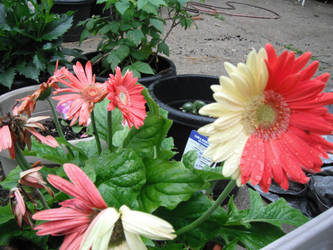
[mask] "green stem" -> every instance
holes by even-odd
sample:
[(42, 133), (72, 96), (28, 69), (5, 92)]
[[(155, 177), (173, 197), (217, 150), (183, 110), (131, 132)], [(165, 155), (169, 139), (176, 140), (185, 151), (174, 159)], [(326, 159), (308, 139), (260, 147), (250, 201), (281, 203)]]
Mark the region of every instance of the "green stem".
[[(53, 117), (54, 122), (56, 126), (56, 128), (60, 138), (61, 138), (65, 141), (67, 141), (62, 131), (61, 126), (59, 122), (56, 110), (52, 102), (48, 96), (47, 100), (50, 106)], [(74, 157), (74, 153), (70, 147), (71, 146), (65, 145), (69, 153), (70, 153), (72, 157)]]
[(112, 111), (107, 111), (107, 127), (108, 125), (107, 130), (107, 142), (109, 150), (112, 151)]
[(179, 235), (188, 231), (191, 230), (199, 225), (209, 218), (211, 215), (220, 205), (225, 199), (235, 186), (236, 184), (237, 183), (233, 180), (231, 180), (217, 199), (214, 203), (212, 207), (211, 207), (204, 213), (201, 216), (191, 223), (183, 227), (176, 231), (176, 234)]
[(42, 203), (44, 208), (47, 209), (49, 209), (49, 207), (43, 195), (40, 191), (40, 190), (36, 188), (35, 190), (38, 194)]
[(93, 129), (93, 131), (95, 138), (98, 151), (99, 154), (101, 154), (101, 145), (97, 129), (95, 120), (94, 111), (92, 111), (91, 114), (91, 121)]
[(14, 146), (15, 152), (15, 157), (16, 161), (23, 171), (27, 170), (31, 168), (31, 166), (26, 159), (23, 154), (18, 144), (15, 142)]

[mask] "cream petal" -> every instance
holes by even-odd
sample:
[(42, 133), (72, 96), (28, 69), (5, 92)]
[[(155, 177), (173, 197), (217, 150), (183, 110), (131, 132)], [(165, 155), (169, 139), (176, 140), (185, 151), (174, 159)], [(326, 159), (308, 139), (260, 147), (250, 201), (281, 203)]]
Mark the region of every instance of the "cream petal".
[[(80, 250), (88, 250), (92, 247), (93, 250), (97, 249), (106, 250), (108, 245), (107, 243), (109, 242), (112, 234), (115, 223), (119, 219), (120, 215), (116, 209), (112, 208), (106, 208), (99, 213), (90, 224), (84, 235), (80, 246)], [(95, 248), (98, 247), (103, 247), (105, 248)]]
[(224, 66), (226, 70), (229, 75), (233, 72), (237, 70), (237, 68), (232, 64), (228, 62), (226, 62), (225, 61)]
[(213, 84), (215, 85), (211, 85), (210, 88), (211, 88), (213, 92), (219, 92), (223, 90), (223, 89), (221, 85), (219, 85)]
[(230, 127), (238, 123), (240, 123), (242, 117), (241, 114), (243, 113), (239, 112), (232, 112), (224, 114), (222, 117), (217, 118), (214, 123), (214, 125), (217, 129), (221, 128), (220, 129), (227, 127)]
[(236, 171), (239, 170), (240, 158), (241, 160), (242, 153), (245, 146), (247, 140), (244, 140), (243, 143), (241, 141), (238, 148), (233, 152), (232, 156), (225, 161), (223, 166), (222, 173), (224, 176), (229, 177), (235, 174)]
[(242, 102), (244, 102), (247, 100), (246, 96), (248, 95), (243, 95), (243, 93), (239, 92), (235, 86), (234, 82), (229, 78), (225, 76), (221, 76), (220, 79), (220, 85), (222, 86), (223, 90), (226, 94), (231, 95), (235, 98)]
[(231, 79), (234, 81), (235, 85), (235, 91), (239, 92), (244, 96), (250, 96), (250, 97), (254, 95), (254, 91), (253, 90), (245, 78), (238, 72), (233, 72), (231, 75)]
[(246, 104), (243, 102), (238, 100), (231, 95), (229, 95), (224, 92), (217, 92), (213, 94), (213, 96), (216, 101), (224, 104), (226, 102), (230, 103), (230, 105), (241, 106), (243, 107)]
[(175, 238), (174, 230), (171, 224), (164, 220), (158, 217), (151, 214), (145, 213), (140, 211), (130, 210), (127, 206), (123, 205), (120, 209), (121, 217), (124, 230), (130, 232), (134, 234), (139, 234), (151, 239), (156, 240), (171, 240)]
[(208, 136), (214, 133), (215, 129), (214, 125), (213, 124), (213, 123), (209, 124), (208, 124), (198, 129), (198, 133), (202, 134), (200, 135)]
[(109, 250), (131, 250), (128, 245), (127, 241), (125, 240), (123, 241), (122, 241), (120, 245), (109, 247)]
[(136, 234), (129, 232), (126, 230), (124, 230), (124, 234), (125, 234), (126, 241), (130, 250), (145, 250), (147, 249), (142, 240), (138, 234)]
[(239, 136), (239, 134), (243, 132), (243, 126), (239, 124), (236, 125), (228, 128), (227, 129), (220, 132), (217, 132), (213, 134), (208, 138), (208, 142), (211, 143), (224, 143), (234, 138)]

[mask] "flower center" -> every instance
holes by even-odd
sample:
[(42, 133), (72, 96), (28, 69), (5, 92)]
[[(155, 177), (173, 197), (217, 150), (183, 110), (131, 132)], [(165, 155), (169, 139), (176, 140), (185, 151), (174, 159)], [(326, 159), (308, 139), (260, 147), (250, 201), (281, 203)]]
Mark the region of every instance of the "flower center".
[(82, 96), (84, 100), (92, 102), (99, 102), (103, 96), (101, 88), (95, 85), (90, 85), (88, 86), (82, 90), (81, 95)]
[(242, 120), (244, 128), (249, 135), (255, 133), (259, 138), (266, 139), (276, 138), (287, 130), (289, 126), (290, 112), (290, 108), (281, 95), (272, 91), (265, 91), (264, 95), (257, 96), (253, 98), (249, 102), (247, 106)]
[(121, 219), (117, 220), (114, 226), (111, 237), (109, 244), (110, 247), (114, 247), (119, 245), (125, 240), (124, 230), (122, 226)]
[(127, 105), (128, 101), (127, 95), (123, 92), (120, 92), (119, 94), (119, 98), (121, 102), (125, 105)]

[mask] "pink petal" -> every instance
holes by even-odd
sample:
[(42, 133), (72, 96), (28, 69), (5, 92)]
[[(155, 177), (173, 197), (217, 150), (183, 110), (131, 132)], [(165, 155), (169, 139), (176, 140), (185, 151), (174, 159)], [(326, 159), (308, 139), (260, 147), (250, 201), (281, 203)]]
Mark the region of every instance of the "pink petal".
[(60, 250), (67, 250), (72, 249), (70, 250), (75, 250), (79, 249), (83, 237), (83, 233), (81, 232), (77, 232), (70, 234), (66, 235), (62, 244), (59, 249)]
[(85, 172), (75, 165), (70, 163), (67, 163), (63, 165), (65, 171), (70, 180), (71, 180), (78, 190), (81, 190), (82, 194), (83, 195), (87, 197), (88, 199), (95, 207), (103, 209), (107, 207), (106, 203), (105, 202), (94, 184), (88, 177), (85, 173), (83, 173)]
[(6, 125), (0, 128), (0, 151), (8, 149), (12, 147), (12, 140), (10, 131), (8, 126)]
[(55, 138), (49, 135), (45, 137), (40, 134), (32, 129), (27, 129), (30, 133), (34, 135), (38, 140), (44, 144), (45, 144), (51, 147), (55, 147), (54, 148), (59, 146), (59, 145)]
[(43, 220), (52, 221), (67, 220), (74, 219), (81, 216), (82, 217), (91, 215), (89, 214), (91, 213), (84, 212), (77, 209), (62, 207), (60, 208), (56, 208), (44, 210), (35, 213), (32, 217), (35, 220)]

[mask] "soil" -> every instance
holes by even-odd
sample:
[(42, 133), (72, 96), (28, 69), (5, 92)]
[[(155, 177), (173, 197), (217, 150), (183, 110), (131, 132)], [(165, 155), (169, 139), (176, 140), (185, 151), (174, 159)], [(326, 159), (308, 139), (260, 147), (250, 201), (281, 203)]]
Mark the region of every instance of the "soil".
[[(87, 128), (85, 127), (83, 127), (81, 131), (78, 133), (74, 132), (72, 127), (68, 125), (69, 126), (64, 126), (62, 123), (63, 119), (59, 118), (59, 122), (63, 133), (66, 139), (67, 140), (82, 139), (80, 138), (86, 137)], [(57, 132), (56, 126), (53, 120), (46, 120), (42, 122), (41, 122), (46, 128), (46, 130), (42, 131), (39, 132), (44, 136), (50, 135), (54, 137), (59, 137), (58, 130)]]

